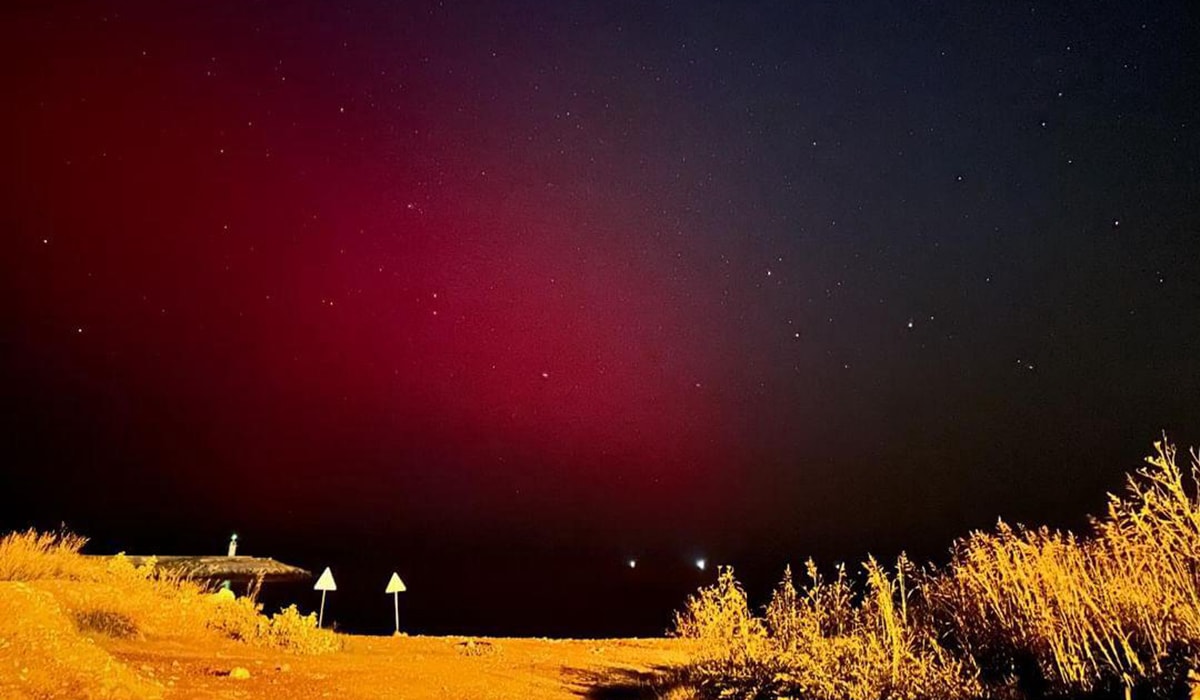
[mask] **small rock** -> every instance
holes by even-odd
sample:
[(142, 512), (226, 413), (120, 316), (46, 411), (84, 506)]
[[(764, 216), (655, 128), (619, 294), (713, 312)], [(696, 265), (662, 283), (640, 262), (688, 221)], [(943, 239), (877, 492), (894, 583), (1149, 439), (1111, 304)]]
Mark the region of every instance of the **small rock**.
[(231, 669), (229, 676), (231, 679), (242, 680), (250, 679), (251, 675), (249, 670), (243, 667), (238, 666)]

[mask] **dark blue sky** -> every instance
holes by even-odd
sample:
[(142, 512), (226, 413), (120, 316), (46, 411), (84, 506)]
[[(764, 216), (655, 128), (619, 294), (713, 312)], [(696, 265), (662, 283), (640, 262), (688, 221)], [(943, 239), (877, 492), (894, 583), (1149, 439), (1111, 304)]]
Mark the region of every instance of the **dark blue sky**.
[[(170, 553), (220, 547), (233, 529), (249, 549), (317, 568), (339, 565), (364, 592), (399, 568), (412, 588), (413, 624), (423, 629), (611, 634), (656, 631), (697, 579), (685, 569), (695, 555), (739, 566), (752, 587), (769, 585), (786, 561), (858, 559), (870, 552), (939, 558), (955, 537), (997, 519), (1080, 526), (1165, 429), (1184, 446), (1200, 442), (1200, 123), (1200, 30), (1187, 3), (626, 2), (40, 3), (4, 9), (4, 254), (0, 258), (0, 375), (5, 387), (4, 527), (69, 525), (108, 548)], [(476, 590), (500, 591), (509, 605), (460, 605)], [(370, 629), (370, 614), (348, 602), (342, 622)], [(639, 579), (621, 568), (626, 556), (640, 556)], [(602, 605), (571, 605), (579, 591)]]

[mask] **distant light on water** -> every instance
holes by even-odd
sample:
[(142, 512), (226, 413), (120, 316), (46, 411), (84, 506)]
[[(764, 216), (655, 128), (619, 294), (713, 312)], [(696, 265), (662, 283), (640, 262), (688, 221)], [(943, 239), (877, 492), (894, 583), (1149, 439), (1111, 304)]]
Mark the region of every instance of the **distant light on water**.
[(632, 569), (636, 568), (637, 564), (637, 560), (632, 558), (627, 561), (628, 568)]

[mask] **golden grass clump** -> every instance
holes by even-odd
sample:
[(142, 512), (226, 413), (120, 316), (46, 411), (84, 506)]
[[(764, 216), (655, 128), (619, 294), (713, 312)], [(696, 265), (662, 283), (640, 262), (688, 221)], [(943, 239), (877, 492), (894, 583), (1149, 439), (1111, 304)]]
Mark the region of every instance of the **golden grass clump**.
[(67, 532), (53, 533), (43, 533), (31, 529), (26, 531), (11, 533), (0, 539), (0, 581), (27, 581), (52, 579), (65, 580), (95, 580), (103, 575), (103, 566), (78, 554), (87, 539)]

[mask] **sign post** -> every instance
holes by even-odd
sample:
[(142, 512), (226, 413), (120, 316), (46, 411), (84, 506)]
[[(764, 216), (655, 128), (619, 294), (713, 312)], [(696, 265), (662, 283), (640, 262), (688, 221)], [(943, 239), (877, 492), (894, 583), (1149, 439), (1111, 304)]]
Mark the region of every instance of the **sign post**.
[(389, 593), (393, 595), (394, 601), (395, 627), (395, 634), (399, 634), (398, 594), (407, 590), (405, 585), (396, 572), (393, 573), (385, 590), (385, 594)]
[(326, 594), (329, 591), (336, 591), (336, 583), (329, 567), (326, 567), (324, 571), (318, 579), (313, 590), (318, 590), (322, 592), (318, 623), (318, 627), (323, 626), (323, 612), (325, 604)]

